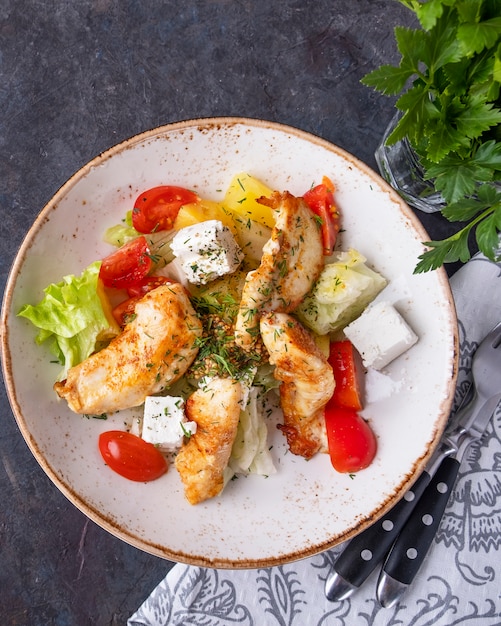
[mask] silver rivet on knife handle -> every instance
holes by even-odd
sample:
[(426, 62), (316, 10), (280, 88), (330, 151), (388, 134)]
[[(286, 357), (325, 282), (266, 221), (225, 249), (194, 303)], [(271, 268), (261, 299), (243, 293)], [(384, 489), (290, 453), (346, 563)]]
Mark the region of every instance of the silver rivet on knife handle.
[(412, 581), (423, 561), (435, 535), (459, 469), (460, 461), (471, 443), (481, 438), (497, 406), (501, 400), (501, 384), (499, 378), (501, 367), (501, 321), (493, 328), (479, 345), (474, 355), (472, 363), (473, 397), (470, 403), (459, 412), (458, 424), (454, 430), (447, 434), (446, 438), (452, 446), (456, 447), (456, 458), (445, 459), (416, 509), (397, 539), (384, 565), (377, 588), (378, 601), (384, 606), (388, 607), (395, 603)]
[(325, 582), (325, 596), (332, 601), (337, 601), (349, 597), (354, 591), (360, 587), (386, 555), (398, 534), (412, 512), (417, 502), (429, 483), (438, 466), (446, 456), (456, 451), (448, 445), (443, 443), (433, 454), (425, 469), (416, 481), (399, 502), (383, 517), (367, 529), (352, 539), (337, 559)]
[(445, 459), (417, 504), (412, 515), (404, 527), (394, 545), (384, 565), (378, 581), (377, 590), (377, 598), (382, 607), (389, 608), (398, 601), (412, 581), (420, 568), (436, 534), (456, 479), (459, 468), (459, 462), (454, 458), (450, 457)]

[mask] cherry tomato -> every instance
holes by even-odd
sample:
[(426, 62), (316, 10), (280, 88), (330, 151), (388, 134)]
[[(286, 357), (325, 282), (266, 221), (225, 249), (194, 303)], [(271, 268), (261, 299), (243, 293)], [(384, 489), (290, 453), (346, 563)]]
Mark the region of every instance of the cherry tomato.
[(126, 324), (132, 320), (135, 313), (135, 308), (136, 304), (143, 296), (136, 296), (128, 299), (122, 302), (113, 308), (112, 313), (115, 320), (120, 327), (124, 327)]
[(128, 294), (131, 298), (145, 295), (145, 294), (162, 285), (167, 284), (174, 282), (170, 279), (166, 277), (162, 276), (147, 276), (127, 289)]
[(334, 187), (332, 183), (327, 177), (323, 177), (322, 183), (312, 188), (303, 195), (304, 200), (312, 211), (321, 219), (321, 226), (324, 255), (330, 256), (333, 252), (340, 226), (339, 221), (339, 213), (336, 206), (333, 193)]
[(103, 259), (99, 275), (102, 281), (105, 286), (120, 289), (129, 287), (141, 281), (151, 271), (152, 263), (150, 253), (146, 239), (143, 235), (134, 239)]
[(325, 410), (325, 417), (329, 451), (332, 465), (338, 471), (344, 473), (352, 473), (366, 468), (373, 460), (377, 450), (377, 443), (375, 435), (368, 424), (355, 410), (336, 407), (328, 403)]
[(116, 322), (123, 327), (133, 319), (136, 304), (145, 294), (162, 285), (175, 282), (168, 278), (161, 276), (148, 276), (127, 288), (127, 292), (130, 297), (117, 305), (112, 309), (112, 314)]
[(193, 192), (181, 187), (163, 185), (149, 189), (140, 194), (136, 200), (132, 212), (132, 223), (135, 229), (142, 233), (150, 233), (163, 230), (171, 230), (180, 208), (185, 204), (196, 203), (201, 199)]
[(363, 408), (361, 397), (361, 393), (358, 370), (358, 363), (357, 354), (352, 344), (349, 340), (331, 342), (330, 347), (330, 352), (328, 360), (333, 369), (334, 377), (336, 385), (333, 396), (331, 400), (332, 404), (338, 407), (359, 410)]
[(99, 438), (99, 450), (105, 462), (113, 471), (130, 480), (140, 482), (154, 481), (168, 471), (168, 464), (165, 458), (154, 445), (130, 433), (123, 431), (108, 431), (101, 434)]

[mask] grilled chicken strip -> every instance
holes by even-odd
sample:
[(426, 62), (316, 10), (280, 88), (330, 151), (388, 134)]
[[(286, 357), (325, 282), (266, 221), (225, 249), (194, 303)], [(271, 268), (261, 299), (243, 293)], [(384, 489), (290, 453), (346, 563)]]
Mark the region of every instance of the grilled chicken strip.
[(71, 410), (83, 414), (101, 414), (141, 405), (147, 396), (158, 393), (179, 379), (191, 364), (197, 354), (196, 339), (202, 335), (202, 326), (192, 307), (184, 288), (178, 283), (161, 286), (149, 292), (136, 304), (134, 319), (128, 323), (122, 333), (106, 347), (69, 370), (67, 379), (54, 385), (54, 389), (60, 397), (66, 399)]
[(196, 433), (191, 436), (187, 444), (183, 446), (176, 457), (175, 464), (183, 483), (187, 500), (194, 505), (213, 497), (220, 493), (224, 487), (223, 474), (229, 459), (236, 434), (242, 406), (243, 392), (241, 383), (229, 378), (214, 377), (191, 395), (186, 404), (186, 413), (189, 420), (197, 423)]
[(259, 330), (259, 318), (262, 312), (276, 311), (288, 313), (297, 307), (319, 276), (324, 264), (321, 234), (317, 219), (302, 199), (293, 196), (288, 192), (281, 193), (275, 192), (270, 199), (261, 198), (260, 202), (268, 205), (276, 211), (276, 222), (270, 238), (264, 247), (260, 266), (247, 275), (235, 327), (235, 336), (237, 344), (245, 350), (250, 350), (254, 344)]
[(284, 417), (284, 424), (278, 426), (286, 436), (290, 451), (307, 459), (319, 451), (327, 449), (323, 408), (333, 395), (335, 384), (332, 368), (310, 334), (297, 320), (285, 313), (271, 313), (262, 317), (260, 323), (261, 336), (270, 356), (270, 361), (275, 367), (275, 379), (282, 381), (279, 389), (281, 406)]

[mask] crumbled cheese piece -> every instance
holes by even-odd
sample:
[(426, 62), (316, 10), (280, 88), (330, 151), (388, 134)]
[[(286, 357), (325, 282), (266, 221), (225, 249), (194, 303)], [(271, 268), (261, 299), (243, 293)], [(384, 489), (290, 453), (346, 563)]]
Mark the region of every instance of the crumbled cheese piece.
[(183, 438), (196, 432), (196, 423), (187, 421), (184, 410), (184, 401), (182, 397), (164, 396), (148, 396), (145, 401), (142, 434), (143, 439), (157, 446), (163, 451), (170, 452), (178, 450), (181, 446), (183, 442)]
[(353, 344), (362, 357), (365, 367), (380, 370), (407, 350), (417, 342), (418, 338), (395, 308), (389, 302), (379, 302), (369, 305), (361, 315), (344, 329), (345, 335)]
[(218, 220), (209, 220), (180, 229), (171, 242), (171, 248), (174, 255), (180, 261), (181, 267), (189, 282), (195, 284), (204, 284), (226, 274), (234, 272), (240, 264), (244, 256), (242, 251), (236, 242), (230, 229)]

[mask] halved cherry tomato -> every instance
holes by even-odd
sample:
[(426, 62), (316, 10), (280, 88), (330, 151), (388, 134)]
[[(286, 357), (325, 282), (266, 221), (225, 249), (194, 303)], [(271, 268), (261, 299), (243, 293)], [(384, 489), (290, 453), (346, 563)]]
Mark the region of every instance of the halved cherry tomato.
[(321, 183), (306, 192), (302, 197), (312, 211), (321, 219), (321, 228), (324, 251), (324, 256), (330, 256), (333, 252), (340, 226), (339, 219), (339, 213), (335, 203), (333, 192), (335, 187), (330, 180), (324, 176)]
[(124, 301), (119, 304), (113, 308), (112, 313), (113, 316), (118, 325), (123, 328), (126, 324), (132, 320), (134, 316), (136, 303), (143, 297), (141, 296), (135, 296)]
[(178, 213), (181, 206), (187, 204), (199, 202), (200, 198), (193, 192), (181, 187), (164, 185), (149, 189), (140, 194), (136, 200), (132, 212), (132, 223), (135, 229), (142, 233), (150, 233), (163, 230), (171, 230)]
[(103, 259), (99, 275), (102, 281), (105, 286), (120, 289), (129, 287), (141, 281), (149, 272), (152, 266), (152, 262), (147, 242), (145, 236), (141, 236), (134, 239)]
[(117, 305), (112, 309), (112, 314), (116, 322), (122, 327), (132, 320), (135, 312), (135, 307), (137, 303), (145, 294), (162, 285), (175, 282), (168, 278), (161, 276), (147, 276), (135, 284), (127, 288), (127, 292), (130, 297)]
[(330, 458), (333, 466), (337, 471), (344, 473), (351, 473), (359, 471), (369, 466), (375, 456), (377, 449), (377, 443), (375, 435), (369, 425), (355, 410), (336, 407), (329, 402), (325, 409), (325, 418)]
[(146, 276), (145, 278), (131, 286), (127, 290), (128, 294), (131, 298), (145, 295), (145, 294), (162, 285), (167, 284), (174, 282), (170, 279), (166, 277), (162, 276)]
[(130, 480), (140, 482), (154, 481), (168, 471), (168, 464), (165, 458), (154, 445), (130, 433), (123, 431), (108, 431), (101, 434), (99, 438), (99, 450), (105, 462), (113, 471)]
[(352, 344), (349, 340), (331, 342), (330, 347), (330, 352), (328, 360), (333, 369), (334, 377), (336, 383), (334, 393), (331, 401), (333, 405), (342, 408), (351, 408), (359, 411), (363, 408), (361, 396), (361, 392), (359, 374), (358, 356)]

